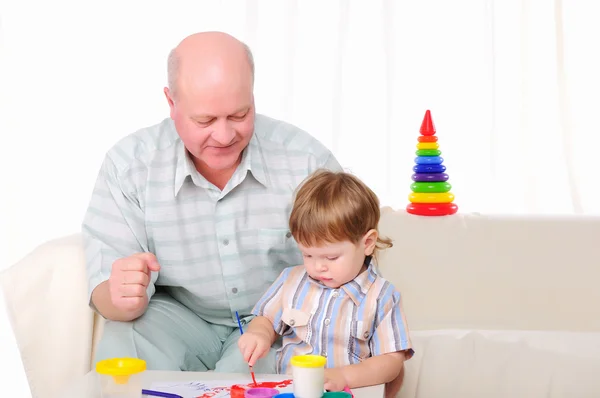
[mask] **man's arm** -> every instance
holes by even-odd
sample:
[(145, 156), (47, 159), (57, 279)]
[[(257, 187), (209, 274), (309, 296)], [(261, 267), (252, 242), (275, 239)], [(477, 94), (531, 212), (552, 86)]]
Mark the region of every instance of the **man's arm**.
[(117, 260), (142, 252), (149, 252), (144, 222), (144, 214), (134, 193), (135, 189), (133, 182), (136, 178), (144, 178), (130, 169), (120, 173), (108, 155), (103, 163), (96, 181), (91, 200), (83, 221), (82, 234), (84, 241), (88, 282), (88, 301), (103, 317), (114, 320), (125, 321), (136, 319), (145, 311), (149, 299), (155, 291), (154, 283), (158, 275), (155, 271), (149, 275), (146, 292), (141, 297), (137, 306), (126, 307), (115, 304), (111, 298), (108, 280), (111, 274), (113, 265)]
[(336, 172), (340, 172), (344, 170), (343, 169), (333, 154), (333, 153), (329, 152), (329, 154), (322, 163), (320, 167), (328, 170)]

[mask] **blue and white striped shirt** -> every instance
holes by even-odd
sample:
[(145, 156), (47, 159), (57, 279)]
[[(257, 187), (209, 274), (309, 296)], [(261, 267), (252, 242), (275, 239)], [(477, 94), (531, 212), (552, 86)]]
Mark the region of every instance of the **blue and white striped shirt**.
[(370, 357), (400, 351), (406, 351), (407, 359), (413, 356), (413, 352), (407, 322), (402, 308), (401, 295), (390, 282), (378, 275), (372, 264), (353, 280), (336, 289), (332, 289), (313, 279), (307, 273), (303, 265), (285, 269), (274, 283), (258, 302), (253, 310), (254, 315), (264, 316), (272, 322), (275, 332), (283, 336), (283, 343), (276, 355), (278, 373), (291, 373), (289, 364), (292, 357), (298, 355), (321, 355), (327, 358), (326, 368), (339, 367), (358, 363)]
[(310, 174), (318, 168), (341, 170), (341, 166), (327, 148), (307, 133), (292, 125), (257, 114), (254, 133), (238, 167), (231, 179), (222, 191), (207, 181), (195, 168), (170, 118), (127, 136), (109, 150), (102, 165), (82, 227), (87, 265), (89, 298), (97, 285), (108, 279), (113, 261), (138, 252), (153, 252), (162, 268), (153, 275), (148, 291), (149, 298), (155, 293), (155, 286), (160, 286), (208, 322), (231, 326), (236, 326), (235, 310), (244, 318), (250, 316), (252, 307), (285, 268), (302, 262), (302, 257), (287, 227), (295, 189)]

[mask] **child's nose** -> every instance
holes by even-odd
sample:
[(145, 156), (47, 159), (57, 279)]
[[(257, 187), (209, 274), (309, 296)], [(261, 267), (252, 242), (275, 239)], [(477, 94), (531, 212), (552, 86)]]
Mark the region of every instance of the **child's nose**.
[(327, 266), (325, 262), (319, 261), (317, 264), (317, 269), (319, 272), (323, 272), (327, 270)]

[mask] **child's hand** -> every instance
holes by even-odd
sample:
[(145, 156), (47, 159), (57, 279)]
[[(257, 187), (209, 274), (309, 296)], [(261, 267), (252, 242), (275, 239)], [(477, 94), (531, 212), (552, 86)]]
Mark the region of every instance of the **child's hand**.
[(324, 382), (325, 380), (324, 389), (330, 391), (342, 391), (348, 384), (341, 368), (329, 368), (325, 369)]
[(254, 366), (255, 362), (266, 355), (270, 349), (270, 343), (269, 338), (261, 333), (249, 331), (240, 336), (238, 342), (238, 346), (246, 362), (248, 362), (249, 366)]

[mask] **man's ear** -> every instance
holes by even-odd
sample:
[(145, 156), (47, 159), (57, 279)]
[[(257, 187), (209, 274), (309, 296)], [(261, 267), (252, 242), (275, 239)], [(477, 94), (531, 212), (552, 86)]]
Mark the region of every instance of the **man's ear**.
[(376, 246), (378, 237), (378, 233), (376, 229), (371, 229), (365, 234), (363, 238), (363, 242), (365, 249), (365, 255), (368, 256), (372, 255), (374, 253)]
[(169, 106), (170, 110), (170, 116), (173, 120), (174, 116), (174, 101), (172, 97), (172, 95), (168, 87), (164, 87), (164, 90), (163, 90)]

